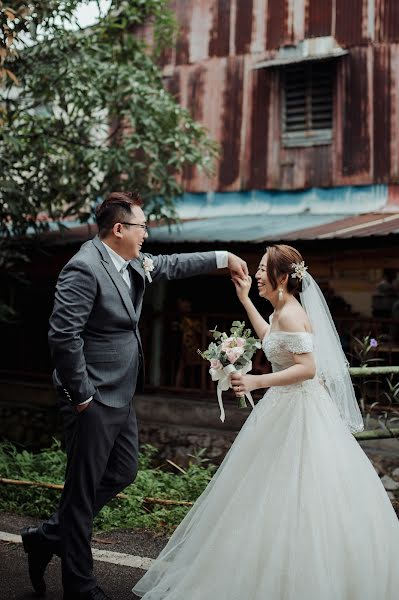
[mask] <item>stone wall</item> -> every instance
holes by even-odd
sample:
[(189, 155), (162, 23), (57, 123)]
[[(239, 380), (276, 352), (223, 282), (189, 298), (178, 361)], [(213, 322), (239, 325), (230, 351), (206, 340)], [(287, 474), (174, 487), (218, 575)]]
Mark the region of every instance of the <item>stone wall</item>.
[[(222, 424), (219, 417), (219, 411), (216, 399), (202, 398), (184, 398), (168, 394), (162, 395), (146, 394), (135, 396), (134, 403), (139, 425), (140, 444), (148, 443), (158, 448), (161, 460), (169, 459), (184, 465), (188, 460), (187, 454), (193, 454), (201, 448), (207, 448), (206, 457), (216, 464), (220, 463), (228, 450), (249, 413), (249, 409), (240, 411), (233, 403), (226, 402), (226, 422)], [(35, 450), (50, 446), (54, 437), (62, 438), (62, 427), (57, 407), (55, 393), (50, 384), (19, 383), (3, 381), (0, 385), (0, 437)]]
[[(134, 402), (138, 419), (140, 440), (141, 445), (148, 443), (158, 448), (160, 461), (169, 459), (183, 466), (189, 461), (188, 454), (193, 454), (202, 448), (206, 448), (205, 457), (216, 465), (222, 461), (247, 417), (250, 409), (239, 410), (233, 401), (225, 401), (226, 415), (225, 423), (221, 423), (216, 397), (185, 397), (166, 394), (144, 394), (136, 396)], [(50, 446), (54, 437), (62, 438), (62, 427), (58, 412), (54, 390), (50, 384), (19, 383), (3, 381), (0, 385), (0, 437), (34, 450)], [(370, 457), (376, 454), (384, 456), (398, 457), (398, 439), (363, 442), (360, 444)], [(378, 427), (377, 423), (371, 422), (369, 427)]]
[(0, 381), (0, 439), (23, 445), (30, 449), (35, 450), (50, 446), (54, 437), (60, 438), (62, 430), (53, 387), (47, 384), (19, 383), (8, 381)]
[(190, 399), (165, 395), (138, 396), (135, 402), (139, 425), (141, 443), (150, 443), (159, 449), (162, 459), (170, 459), (184, 465), (188, 459), (187, 455), (192, 454), (202, 448), (207, 448), (205, 455), (215, 464), (219, 464), (229, 449), (249, 413), (249, 409), (239, 410), (233, 403), (225, 402), (226, 414), (225, 424), (220, 421), (218, 405), (216, 399)]

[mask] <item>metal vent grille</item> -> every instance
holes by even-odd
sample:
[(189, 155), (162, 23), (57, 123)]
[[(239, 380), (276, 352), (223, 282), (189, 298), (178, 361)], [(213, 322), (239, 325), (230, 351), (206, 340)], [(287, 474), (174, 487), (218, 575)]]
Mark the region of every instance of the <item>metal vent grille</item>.
[(284, 94), (283, 113), (283, 133), (285, 145), (311, 145), (315, 143), (325, 143), (331, 141), (333, 118), (333, 61), (321, 61), (319, 62), (303, 64), (287, 67), (283, 71)]

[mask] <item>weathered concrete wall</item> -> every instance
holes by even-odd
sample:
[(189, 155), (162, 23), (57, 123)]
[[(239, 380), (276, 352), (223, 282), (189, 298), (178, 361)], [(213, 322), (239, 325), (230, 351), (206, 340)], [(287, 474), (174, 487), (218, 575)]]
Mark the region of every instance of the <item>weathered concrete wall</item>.
[[(138, 395), (135, 399), (135, 407), (138, 419), (141, 444), (150, 443), (159, 449), (162, 461), (168, 458), (182, 464), (186, 462), (188, 453), (192, 453), (201, 448), (207, 448), (207, 457), (219, 464), (230, 447), (248, 414), (246, 410), (241, 411), (233, 405), (226, 404), (226, 421), (223, 425), (219, 418), (219, 411), (216, 399), (194, 398), (178, 398), (172, 395)], [(0, 382), (0, 437), (36, 450), (50, 445), (53, 437), (62, 437), (62, 428), (57, 406), (55, 393), (51, 385), (8, 382)]]
[(135, 400), (139, 426), (141, 443), (150, 443), (159, 449), (163, 459), (169, 458), (183, 465), (187, 460), (187, 454), (202, 448), (207, 448), (206, 456), (215, 464), (220, 463), (233, 442), (238, 432), (249, 414), (249, 409), (240, 410), (232, 404), (225, 402), (226, 416), (225, 424), (221, 423), (219, 416), (219, 410), (216, 399), (187, 399), (170, 396), (140, 396)]
[(51, 445), (53, 437), (60, 437), (62, 432), (58, 409), (56, 404), (55, 393), (52, 387), (46, 384), (24, 383), (18, 383), (10, 381), (0, 381), (0, 438), (24, 445), (35, 450)]
[[(183, 466), (189, 461), (188, 454), (192, 454), (202, 448), (207, 448), (205, 455), (213, 464), (220, 464), (249, 414), (249, 409), (239, 410), (233, 402), (225, 401), (226, 417), (225, 423), (221, 423), (216, 397), (183, 398), (168, 394), (145, 394), (135, 397), (135, 406), (139, 426), (140, 444), (152, 444), (158, 449), (161, 461), (169, 459)], [(56, 402), (55, 393), (50, 385), (28, 383), (0, 382), (0, 437), (36, 450), (51, 445), (53, 437), (62, 438), (62, 427)], [(375, 453), (390, 456), (399, 456), (398, 441), (394, 439), (360, 443), (366, 452), (371, 458)], [(372, 421), (370, 427), (378, 427), (377, 423)]]

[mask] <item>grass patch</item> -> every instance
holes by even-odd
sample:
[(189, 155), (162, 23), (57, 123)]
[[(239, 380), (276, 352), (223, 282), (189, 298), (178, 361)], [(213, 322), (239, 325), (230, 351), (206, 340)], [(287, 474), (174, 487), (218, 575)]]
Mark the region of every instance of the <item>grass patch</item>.
[[(144, 499), (148, 497), (173, 500), (194, 502), (206, 487), (216, 469), (215, 465), (209, 465), (202, 457), (202, 451), (193, 457), (185, 471), (172, 472), (168, 465), (154, 466), (158, 451), (148, 444), (141, 448), (139, 460), (139, 472), (135, 482), (123, 491), (127, 498), (116, 498), (103, 508), (94, 521), (94, 529), (99, 532), (119, 528), (142, 528), (163, 529), (170, 532), (178, 525), (190, 508), (189, 506), (164, 506), (160, 504), (148, 504)], [(66, 457), (58, 441), (54, 441), (53, 446), (36, 453), (21, 450), (9, 443), (0, 443), (0, 477), (10, 479), (62, 484), (64, 479)], [(20, 514), (46, 518), (57, 508), (61, 491), (43, 488), (0, 484), (0, 510)]]

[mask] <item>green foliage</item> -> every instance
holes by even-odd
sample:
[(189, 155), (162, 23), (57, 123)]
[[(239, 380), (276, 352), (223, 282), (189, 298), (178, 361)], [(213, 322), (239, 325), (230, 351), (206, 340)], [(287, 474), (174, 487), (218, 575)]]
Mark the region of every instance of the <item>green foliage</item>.
[[(391, 429), (399, 419), (399, 382), (393, 373), (382, 380), (372, 371), (374, 363), (383, 362), (384, 359), (372, 356), (378, 346), (378, 341), (369, 334), (361, 338), (353, 336), (354, 343), (352, 352), (350, 355), (354, 363), (361, 368), (365, 370), (365, 375), (352, 382), (357, 393), (359, 403), (364, 419), (366, 429), (368, 428), (372, 417), (376, 418), (380, 427), (384, 429)], [(372, 372), (369, 375), (368, 370)]]
[[(66, 462), (65, 457), (58, 442), (54, 442), (52, 447), (37, 454), (33, 454), (24, 450), (19, 450), (10, 443), (0, 443), (0, 477), (62, 484), (63, 480)], [(35, 516), (42, 516), (51, 513), (56, 507), (60, 492), (55, 490), (40, 488), (9, 486), (1, 485), (1, 495), (0, 510), (2, 510)]]
[(393, 373), (388, 377), (386, 377), (383, 383), (383, 389), (381, 395), (383, 408), (381, 408), (379, 401), (372, 404), (370, 408), (379, 410), (378, 421), (381, 428), (391, 430), (399, 420), (399, 381)]
[[(166, 44), (171, 43), (175, 32), (175, 21), (166, 0), (128, 0), (115, 2), (108, 13), (96, 26), (83, 30), (67, 30), (64, 26), (66, 20), (73, 21), (73, 11), (80, 2), (48, 0), (42, 3), (34, 2), (16, 3), (29, 9), (21, 18), (10, 19), (0, 3), (0, 21), (2, 25), (4, 66), (14, 77), (6, 76), (0, 89), (0, 233), (24, 234), (29, 227), (37, 232), (49, 226), (48, 218), (58, 223), (63, 217), (78, 216), (83, 222), (90, 217), (94, 201), (115, 189), (139, 189), (146, 204), (146, 211), (155, 218), (171, 220), (176, 217), (174, 200), (181, 192), (181, 176), (185, 167), (191, 165), (210, 171), (217, 148), (208, 138), (206, 133), (163, 87), (162, 74), (154, 59)], [(23, 47), (12, 53), (5, 50), (7, 26), (17, 30), (11, 44), (14, 48), (16, 38)], [(149, 48), (140, 33), (140, 27), (149, 23), (153, 26), (154, 40)], [(27, 37), (27, 42), (20, 36), (23, 31)]]
[(371, 337), (371, 333), (369, 335), (359, 338), (355, 336), (352, 336), (354, 341), (353, 351), (350, 355), (355, 362), (361, 367), (366, 367), (370, 365), (370, 363), (376, 362), (380, 362), (384, 359), (370, 356), (374, 352), (378, 345), (377, 339)]
[[(176, 474), (153, 466), (157, 451), (153, 446), (146, 445), (141, 448), (139, 460), (139, 472), (135, 482), (123, 491), (128, 497), (114, 499), (109, 505), (105, 506), (95, 520), (94, 527), (98, 530), (106, 530), (122, 527), (164, 528), (169, 531), (176, 527), (190, 508), (186, 506), (167, 506), (145, 503), (143, 499), (149, 497), (164, 499), (194, 502), (207, 486), (215, 470), (213, 465), (203, 466), (209, 461), (203, 456), (206, 449), (201, 449), (194, 454), (187, 468)], [(55, 441), (52, 447), (35, 454), (23, 450), (19, 450), (9, 443), (0, 444), (0, 477), (63, 484), (66, 459), (59, 443)], [(1, 488), (0, 510), (26, 514), (43, 518), (49, 515), (58, 505), (60, 494), (58, 490), (0, 484)]]
[(13, 83), (18, 83), (12, 68), (12, 59), (19, 58), (17, 47), (23, 47), (27, 38), (37, 39), (37, 28), (41, 26), (51, 31), (61, 26), (67, 21), (71, 21), (73, 12), (79, 4), (85, 4), (80, 0), (48, 0), (44, 2), (35, 0), (26, 1), (22, 0), (15, 0), (7, 3), (0, 2), (0, 78), (5, 79), (9, 78)]
[[(255, 351), (261, 347), (261, 343), (258, 339), (253, 337), (250, 329), (245, 329), (245, 322), (234, 321), (230, 329), (231, 334), (230, 337), (235, 339), (242, 338), (245, 342), (244, 351), (242, 355), (236, 360), (235, 365), (237, 369), (244, 367), (252, 358)], [(210, 332), (216, 342), (211, 342), (206, 351), (197, 350), (198, 354), (204, 359), (210, 361), (213, 359), (219, 360), (224, 367), (230, 363), (226, 353), (222, 348), (222, 343), (229, 338), (226, 332), (219, 332), (216, 325)]]

